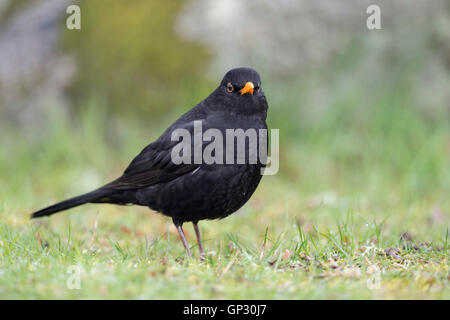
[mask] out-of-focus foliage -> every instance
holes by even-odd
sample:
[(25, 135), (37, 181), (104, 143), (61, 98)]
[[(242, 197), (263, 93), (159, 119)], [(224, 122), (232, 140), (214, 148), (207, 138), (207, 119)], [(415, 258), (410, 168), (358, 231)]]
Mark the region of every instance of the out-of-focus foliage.
[(75, 69), (78, 67), (71, 55), (65, 55), (59, 49), (58, 45), (61, 34), (65, 28), (64, 17), (67, 6), (74, 0), (47, 0), (35, 1), (23, 0), (19, 1), (7, 0), (0, 0), (0, 119), (13, 123), (19, 128), (29, 131), (38, 132), (48, 124), (48, 113), (50, 109), (63, 109), (68, 110), (71, 104), (63, 93), (72, 80)]
[(12, 1), (4, 0), (0, 0), (0, 22), (5, 20), (5, 16), (6, 17), (12, 14), (25, 5), (31, 2), (29, 1), (31, 0), (18, 0)]
[[(356, 88), (370, 82), (374, 87), (402, 74), (409, 81), (416, 97), (408, 107), (419, 109), (425, 116), (439, 118), (444, 113), (449, 113), (450, 88), (450, 2), (446, 0), (417, 0), (413, 2), (406, 0), (379, 0), (375, 2), (370, 0), (292, 0), (273, 1), (269, 0), (247, 1), (232, 0), (224, 1), (190, 0), (178, 20), (177, 28), (181, 34), (190, 39), (197, 39), (211, 48), (216, 57), (211, 67), (218, 77), (229, 66), (244, 64), (251, 65), (263, 74), (263, 80), (267, 85), (267, 79), (278, 82), (294, 81), (321, 74), (331, 77), (339, 76), (339, 83), (332, 84)], [(365, 12), (370, 5), (376, 5), (380, 8), (381, 30), (368, 30), (365, 20), (370, 16)], [(319, 82), (309, 88), (308, 94), (319, 96), (324, 100), (328, 99), (325, 82)], [(322, 111), (326, 105), (321, 103), (321, 110), (317, 107), (312, 110)], [(363, 106), (359, 106), (363, 113), (368, 110)], [(356, 55), (361, 57), (357, 61), (353, 60)]]
[(135, 114), (142, 116), (141, 110), (146, 109), (146, 115), (156, 116), (175, 106), (181, 90), (203, 79), (208, 66), (209, 56), (203, 47), (181, 39), (175, 32), (173, 26), (182, 5), (183, 1), (114, 0), (104, 1), (90, 0), (81, 2), (82, 18), (82, 29), (78, 31), (66, 31), (64, 44), (67, 51), (76, 55), (79, 66), (77, 78), (71, 89), (71, 94), (76, 101), (83, 102), (93, 97), (102, 99), (108, 107), (126, 114), (132, 109)]

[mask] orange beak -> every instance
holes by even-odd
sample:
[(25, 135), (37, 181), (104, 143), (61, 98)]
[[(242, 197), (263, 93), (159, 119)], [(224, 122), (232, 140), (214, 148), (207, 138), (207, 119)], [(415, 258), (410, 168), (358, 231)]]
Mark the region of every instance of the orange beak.
[(254, 86), (252, 82), (247, 82), (243, 88), (238, 92), (242, 93), (240, 94), (243, 95), (250, 92), (253, 96), (254, 89)]

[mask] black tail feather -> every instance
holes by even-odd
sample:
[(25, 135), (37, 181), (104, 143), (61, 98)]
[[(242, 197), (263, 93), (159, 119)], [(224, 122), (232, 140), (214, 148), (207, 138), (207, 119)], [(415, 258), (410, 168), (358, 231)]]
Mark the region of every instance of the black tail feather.
[(37, 218), (54, 214), (58, 212), (72, 208), (86, 203), (93, 202), (107, 202), (107, 199), (103, 199), (115, 191), (101, 188), (91, 192), (72, 198), (63, 201), (48, 207), (42, 209), (35, 212), (31, 214), (31, 218)]

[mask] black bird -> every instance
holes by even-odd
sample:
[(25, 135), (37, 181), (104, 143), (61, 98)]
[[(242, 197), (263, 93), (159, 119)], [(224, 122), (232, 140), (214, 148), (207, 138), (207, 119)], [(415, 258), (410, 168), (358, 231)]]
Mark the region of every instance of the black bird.
[[(227, 72), (220, 84), (208, 97), (178, 119), (155, 141), (147, 146), (134, 158), (125, 171), (119, 178), (91, 192), (66, 200), (33, 213), (31, 217), (36, 218), (46, 216), (87, 203), (109, 203), (121, 205), (132, 204), (146, 206), (172, 218), (189, 257), (191, 253), (182, 228), (183, 222), (193, 222), (201, 256), (205, 257), (198, 227), (198, 220), (224, 218), (237, 210), (245, 204), (254, 192), (261, 179), (265, 163), (260, 157), (256, 163), (249, 162), (249, 154), (255, 151), (245, 145), (245, 163), (236, 163), (237, 154), (235, 145), (233, 156), (234, 163), (230, 163), (225, 160), (210, 164), (196, 161), (187, 161), (177, 164), (172, 160), (172, 150), (181, 140), (173, 140), (172, 133), (177, 129), (185, 129), (193, 136), (195, 124), (201, 121), (203, 133), (210, 129), (218, 129), (223, 135), (223, 145), (224, 147), (227, 129), (255, 130), (259, 135), (260, 129), (267, 130), (266, 120), (268, 105), (262, 88), (259, 74), (251, 68), (236, 68)], [(267, 149), (267, 140), (264, 147), (258, 138), (256, 147)], [(202, 141), (202, 150), (211, 142)], [(228, 150), (224, 150), (223, 160)], [(245, 141), (249, 142), (250, 138), (246, 136)]]

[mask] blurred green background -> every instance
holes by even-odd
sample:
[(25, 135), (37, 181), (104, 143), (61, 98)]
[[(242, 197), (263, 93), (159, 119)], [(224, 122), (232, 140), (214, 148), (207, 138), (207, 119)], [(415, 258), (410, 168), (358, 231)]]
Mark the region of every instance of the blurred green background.
[[(405, 230), (430, 241), (439, 241), (448, 229), (450, 206), (450, 1), (380, 1), (382, 30), (366, 29), (366, 9), (371, 1), (281, 1), (278, 6), (269, 1), (161, 1), (93, 0), (76, 2), (81, 6), (81, 30), (66, 30), (65, 25), (67, 1), (2, 1), (0, 6), (0, 222), (11, 228), (27, 228), (29, 212), (58, 200), (94, 189), (120, 175), (130, 160), (180, 115), (202, 100), (215, 89), (224, 73), (233, 67), (250, 66), (260, 72), (269, 104), (268, 127), (280, 129), (280, 170), (277, 175), (264, 177), (256, 193), (242, 212), (223, 221), (202, 223), (209, 238), (221, 237), (226, 232), (237, 232), (252, 240), (260, 238), (268, 225), (273, 233), (283, 228), (285, 219), (331, 228), (352, 210), (361, 228), (368, 221), (387, 221), (385, 229), (395, 237)], [(49, 222), (56, 232), (65, 232), (69, 220), (75, 233), (91, 228), (94, 218), (111, 227), (111, 236), (120, 239), (120, 225), (154, 235), (164, 233), (168, 219), (148, 213), (146, 208), (106, 206), (84, 206), (56, 216)]]

